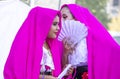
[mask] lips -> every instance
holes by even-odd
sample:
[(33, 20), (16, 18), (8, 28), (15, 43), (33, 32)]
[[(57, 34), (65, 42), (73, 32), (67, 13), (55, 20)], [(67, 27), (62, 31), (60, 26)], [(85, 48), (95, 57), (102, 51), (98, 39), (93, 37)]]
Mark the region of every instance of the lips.
[(55, 32), (53, 33), (57, 35), (58, 33), (59, 32)]

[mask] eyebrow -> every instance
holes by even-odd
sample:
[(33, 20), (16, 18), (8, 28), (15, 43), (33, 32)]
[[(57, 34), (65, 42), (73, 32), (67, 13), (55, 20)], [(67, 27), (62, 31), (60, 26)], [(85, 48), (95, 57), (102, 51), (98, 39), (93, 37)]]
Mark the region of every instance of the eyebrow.
[(56, 21), (52, 23), (60, 23), (58, 21), (56, 22)]

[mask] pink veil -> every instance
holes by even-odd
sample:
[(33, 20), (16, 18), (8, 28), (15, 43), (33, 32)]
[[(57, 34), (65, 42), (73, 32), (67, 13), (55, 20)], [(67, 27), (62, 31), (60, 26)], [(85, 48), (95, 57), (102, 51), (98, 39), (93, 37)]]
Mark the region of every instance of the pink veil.
[[(4, 79), (38, 79), (40, 72), (40, 65), (42, 54), (43, 45), (44, 41), (46, 38), (52, 24), (53, 19), (54, 19), (57, 14), (60, 15), (60, 13), (58, 11), (50, 9), (38, 7), (34, 7), (30, 12), (28, 16), (22, 25), (17, 34), (14, 40), (8, 57), (6, 63), (4, 67)], [(53, 71), (53, 75), (56, 76), (58, 76), (61, 71), (61, 54), (57, 45), (60, 43), (56, 40), (58, 39), (47, 39), (47, 41), (49, 44), (50, 48), (52, 52), (53, 60), (55, 66), (55, 70)]]
[(120, 57), (120, 47), (114, 40), (104, 27), (96, 18), (88, 9), (83, 7), (76, 4), (66, 4), (62, 6), (62, 8), (66, 6), (69, 8), (75, 19), (85, 24), (88, 28), (87, 44), (88, 48), (88, 71), (89, 79), (120, 79), (120, 61), (119, 63)]

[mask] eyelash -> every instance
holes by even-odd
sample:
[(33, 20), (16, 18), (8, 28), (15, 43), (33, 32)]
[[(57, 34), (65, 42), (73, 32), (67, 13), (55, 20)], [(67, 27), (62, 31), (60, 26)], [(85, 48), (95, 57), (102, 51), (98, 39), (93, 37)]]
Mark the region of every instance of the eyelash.
[(69, 16), (63, 14), (63, 18), (65, 19)]
[(53, 23), (54, 27), (55, 26), (59, 23)]
[(68, 17), (66, 16), (62, 18), (66, 19)]

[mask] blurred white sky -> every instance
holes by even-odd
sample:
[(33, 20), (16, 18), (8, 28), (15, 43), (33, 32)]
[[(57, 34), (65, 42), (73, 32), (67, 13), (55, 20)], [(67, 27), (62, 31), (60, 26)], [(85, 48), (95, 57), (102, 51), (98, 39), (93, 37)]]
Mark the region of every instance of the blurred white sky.
[(5, 62), (9, 53), (9, 52), (11, 45), (16, 33), (26, 17), (30, 9), (31, 8), (18, 0), (2, 0), (4, 1), (0, 1), (0, 79), (3, 79), (3, 70)]

